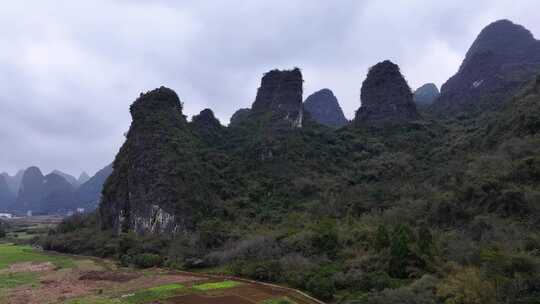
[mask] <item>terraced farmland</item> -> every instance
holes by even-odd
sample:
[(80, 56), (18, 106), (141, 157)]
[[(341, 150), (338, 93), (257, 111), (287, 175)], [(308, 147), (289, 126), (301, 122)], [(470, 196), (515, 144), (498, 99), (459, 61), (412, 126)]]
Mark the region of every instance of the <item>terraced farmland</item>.
[(0, 244), (0, 303), (23, 304), (65, 303), (70, 304), (142, 304), (151, 303), (174, 304), (314, 304), (318, 302), (296, 291), (276, 286), (230, 278), (224, 278), (202, 274), (180, 272), (157, 268), (144, 270), (118, 267), (114, 262), (100, 259), (47, 253), (30, 247), (10, 244)]

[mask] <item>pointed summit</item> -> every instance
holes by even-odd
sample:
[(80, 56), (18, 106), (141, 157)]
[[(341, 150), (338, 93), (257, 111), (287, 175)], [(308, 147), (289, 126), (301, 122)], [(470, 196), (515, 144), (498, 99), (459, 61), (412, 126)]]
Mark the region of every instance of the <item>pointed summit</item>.
[(432, 108), (437, 114), (451, 114), (466, 111), (476, 111), (499, 105), (503, 101), (514, 94), (535, 75), (540, 72), (540, 42), (534, 38), (530, 31), (523, 27), (508, 20), (499, 20), (489, 25), (482, 30), (468, 51), (457, 73), (448, 80), (441, 88), (441, 95)]
[(253, 113), (259, 115), (267, 113), (272, 113), (272, 123), (283, 124), (289, 127), (296, 128), (302, 126), (303, 111), (302, 100), (302, 88), (303, 84), (302, 75), (300, 69), (296, 68), (291, 70), (273, 70), (264, 74), (254, 102), (251, 109)]
[(347, 124), (348, 122), (339, 104), (337, 99), (331, 90), (327, 89), (322, 89), (312, 94), (304, 101), (304, 110), (309, 113), (314, 120), (321, 124), (332, 127), (341, 127)]
[(113, 170), (112, 167), (112, 163), (99, 171), (80, 186), (77, 190), (76, 194), (77, 196), (78, 206), (90, 211), (96, 209), (99, 203), (101, 196), (103, 185)]
[(74, 187), (76, 188), (80, 186), (80, 184), (78, 180), (73, 176), (69, 174), (63, 172), (59, 170), (53, 170), (52, 173), (58, 175), (62, 177), (67, 181)]
[(361, 125), (379, 126), (400, 124), (409, 122), (420, 118), (413, 100), (413, 94), (405, 79), (402, 75), (398, 66), (390, 61), (386, 60), (377, 64), (370, 68), (367, 77), (362, 84), (361, 93), (361, 106), (356, 113), (355, 123)]
[(162, 112), (165, 116), (165, 112), (178, 113), (182, 114), (182, 105), (176, 93), (170, 89), (162, 86), (162, 87), (153, 90), (144, 94), (141, 93), (140, 97), (131, 105), (130, 110), (133, 121), (139, 121), (159, 119), (158, 115)]
[(193, 116), (192, 121), (196, 126), (201, 127), (215, 128), (219, 128), (222, 126), (220, 122), (215, 116), (212, 110), (207, 108), (207, 109), (202, 110), (198, 115)]
[(426, 83), (414, 91), (414, 100), (417, 105), (429, 105), (433, 103), (438, 97), (440, 93), (436, 85), (432, 83)]
[(251, 109), (247, 108), (242, 108), (238, 110), (231, 116), (229, 126), (237, 126), (248, 118), (251, 112)]
[(196, 131), (206, 142), (210, 144), (214, 144), (218, 143), (222, 136), (222, 132), (224, 128), (221, 124), (219, 120), (215, 117), (213, 111), (210, 109), (204, 109), (197, 115), (193, 116), (192, 121), (192, 125)]
[(174, 231), (180, 221), (176, 222), (175, 217), (182, 216), (182, 228), (191, 225), (197, 208), (201, 205), (199, 200), (186, 200), (188, 191), (199, 191), (198, 188), (207, 186), (192, 176), (195, 172), (204, 170), (198, 164), (194, 149), (198, 142), (182, 113), (182, 105), (176, 93), (170, 89), (161, 87), (140, 96), (131, 106), (132, 122), (124, 143), (114, 160), (112, 173), (106, 180), (103, 188), (99, 211), (102, 227), (116, 231), (129, 230), (140, 232), (155, 232)]
[(19, 210), (36, 210), (40, 208), (41, 201), (43, 197), (44, 183), (44, 177), (41, 171), (38, 167), (33, 166), (24, 171), (21, 183), (17, 198), (17, 204), (16, 208)]
[(81, 185), (88, 181), (90, 178), (90, 177), (84, 170), (80, 175), (77, 180), (78, 180), (79, 184)]
[(467, 59), (471, 59), (476, 54), (488, 51), (492, 51), (501, 55), (511, 55), (508, 53), (521, 52), (520, 48), (524, 47), (527, 48), (536, 42), (536, 41), (533, 35), (529, 30), (522, 26), (505, 19), (502, 19), (494, 22), (485, 27), (476, 38), (466, 55), (466, 59), (464, 63), (466, 65)]

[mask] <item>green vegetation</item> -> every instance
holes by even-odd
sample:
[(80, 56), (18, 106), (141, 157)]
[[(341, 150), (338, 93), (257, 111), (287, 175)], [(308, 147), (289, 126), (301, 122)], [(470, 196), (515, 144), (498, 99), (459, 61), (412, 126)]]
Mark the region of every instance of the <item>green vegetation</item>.
[(10, 244), (0, 244), (0, 269), (5, 268), (12, 264), (22, 262), (49, 262), (53, 263), (57, 267), (64, 268), (68, 268), (74, 265), (72, 258), (59, 255), (54, 255), (43, 253), (29, 246), (21, 246)]
[(85, 298), (73, 299), (68, 300), (64, 303), (69, 304), (123, 304), (123, 302), (119, 299), (110, 299), (105, 297), (99, 296), (90, 296)]
[(68, 304), (140, 304), (158, 300), (168, 298), (181, 293), (182, 290), (186, 290), (184, 286), (180, 284), (170, 284), (166, 285), (158, 286), (138, 291), (118, 297), (100, 296), (89, 296), (82, 298), (72, 299), (66, 302)]
[(22, 285), (26, 285), (31, 284), (36, 285), (39, 283), (37, 277), (35, 273), (27, 272), (23, 272), (19, 273), (6, 273), (0, 274), (0, 289), (7, 289), (16, 287)]
[(131, 295), (130, 295), (121, 299), (124, 300), (128, 303), (138, 304), (141, 303), (148, 303), (149, 301), (153, 301), (170, 297), (176, 294), (180, 291), (186, 287), (180, 284), (170, 284), (168, 285), (164, 285), (151, 288), (139, 291), (137, 291)]
[(221, 289), (232, 288), (241, 285), (242, 283), (234, 281), (222, 281), (220, 282), (206, 283), (193, 286), (192, 288), (199, 291), (205, 291), (217, 289)]
[[(183, 132), (166, 134), (174, 139), (174, 145), (168, 147), (168, 141), (159, 142), (159, 152), (167, 162), (160, 163), (164, 181), (156, 180), (156, 187), (171, 187), (169, 202), (179, 202), (170, 208), (180, 217), (187, 214), (187, 229), (173, 238), (164, 234), (157, 236), (97, 229), (100, 219), (108, 213), (69, 218), (39, 243), (46, 249), (116, 258), (130, 264), (144, 255), (161, 256), (163, 265), (183, 269), (211, 269), (258, 280), (279, 283), (304, 290), (321, 299), (343, 303), (538, 303), (540, 299), (540, 206), (540, 81), (532, 83), (499, 110), (486, 112), (480, 116), (464, 115), (445, 120), (429, 120), (415, 124), (377, 129), (350, 127), (333, 130), (306, 121), (302, 129), (274, 130), (259, 120), (246, 119), (233, 127), (213, 130), (220, 143), (211, 145), (198, 136), (197, 129), (188, 123), (177, 126)], [(111, 192), (114, 184), (125, 181), (120, 176), (110, 178)], [(128, 168), (128, 159), (118, 159), (116, 165)], [(162, 121), (161, 117), (152, 117), (153, 121)], [(126, 195), (127, 191), (111, 194)]]
[(2, 221), (0, 221), (0, 239), (4, 238), (5, 236), (6, 238), (6, 228)]

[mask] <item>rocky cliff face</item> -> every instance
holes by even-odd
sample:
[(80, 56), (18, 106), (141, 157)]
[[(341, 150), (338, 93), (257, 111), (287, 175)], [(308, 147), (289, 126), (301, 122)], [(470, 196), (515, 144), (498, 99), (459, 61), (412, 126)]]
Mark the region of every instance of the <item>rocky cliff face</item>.
[(434, 111), (443, 114), (450, 114), (463, 111), (480, 110), (487, 106), (498, 105), (508, 97), (516, 93), (520, 88), (524, 84), (540, 71), (540, 44), (527, 29), (508, 20), (499, 20), (489, 25), (482, 30), (468, 51), (457, 73), (446, 82), (441, 88), (441, 96), (433, 107)]
[(304, 110), (310, 114), (311, 118), (321, 124), (331, 127), (339, 128), (347, 124), (348, 122), (336, 98), (331, 90), (327, 89), (323, 89), (310, 95), (304, 102)]
[(268, 113), (272, 113), (272, 121), (274, 124), (281, 125), (291, 128), (298, 128), (302, 126), (303, 113), (302, 98), (302, 90), (303, 83), (301, 71), (297, 68), (294, 69), (281, 71), (279, 70), (273, 70), (265, 74), (263, 77), (254, 102), (251, 109), (254, 114), (260, 115), (264, 115)]
[(439, 97), (440, 93), (436, 85), (432, 83), (427, 83), (418, 88), (414, 93), (414, 100), (417, 105), (425, 106), (431, 104)]
[(198, 167), (197, 155), (193, 152), (200, 142), (193, 135), (183, 114), (180, 101), (175, 92), (165, 87), (161, 87), (140, 96), (130, 107), (132, 122), (125, 142), (117, 155), (113, 164), (113, 172), (104, 185), (103, 194), (99, 209), (102, 227), (119, 231), (153, 232), (158, 233), (179, 231), (193, 226), (195, 217), (199, 208), (203, 208), (210, 200), (202, 194), (207, 186), (204, 180), (195, 177), (203, 168)]
[(103, 187), (106, 180), (112, 172), (112, 163), (104, 168), (98, 171), (95, 175), (90, 178), (80, 186), (77, 190), (76, 196), (77, 196), (78, 207), (84, 208), (87, 210), (93, 210), (97, 208), (100, 200)]
[(410, 122), (420, 118), (413, 100), (413, 95), (407, 83), (401, 73), (397, 65), (387, 60), (379, 63), (370, 68), (367, 77), (362, 84), (361, 93), (361, 107), (356, 113), (355, 124), (360, 125), (377, 126), (399, 124)]

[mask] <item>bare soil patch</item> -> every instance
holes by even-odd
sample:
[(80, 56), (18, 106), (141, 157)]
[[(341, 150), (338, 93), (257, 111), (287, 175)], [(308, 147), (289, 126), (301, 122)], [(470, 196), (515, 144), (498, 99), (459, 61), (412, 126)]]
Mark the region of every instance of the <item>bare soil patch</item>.
[(79, 280), (100, 281), (104, 281), (119, 282), (124, 283), (140, 277), (140, 274), (134, 273), (128, 273), (108, 271), (89, 271), (82, 274), (79, 278)]
[(42, 272), (51, 271), (55, 269), (55, 266), (50, 262), (22, 262), (20, 263), (16, 263), (9, 266), (8, 271), (13, 273), (18, 272)]
[(86, 284), (82, 281), (80, 281), (75, 277), (71, 275), (67, 275), (61, 280), (49, 280), (45, 279), (40, 281), (40, 287), (33, 287), (25, 286), (17, 288), (11, 292), (8, 298), (8, 303), (17, 304), (34, 304), (53, 303), (61, 301), (68, 298), (81, 296), (89, 294), (97, 287), (92, 284)]
[(171, 298), (166, 301), (166, 303), (177, 304), (195, 304), (193, 303), (202, 304), (252, 304), (256, 303), (235, 295), (215, 296), (208, 296), (197, 294), (191, 294), (189, 295), (185, 295)]
[(232, 288), (228, 290), (223, 290), (223, 293), (226, 293), (228, 295), (232, 295), (243, 298), (248, 299), (256, 303), (262, 302), (262, 301), (281, 296), (285, 294), (282, 290), (273, 289), (269, 287), (249, 284), (246, 284), (241, 286)]

